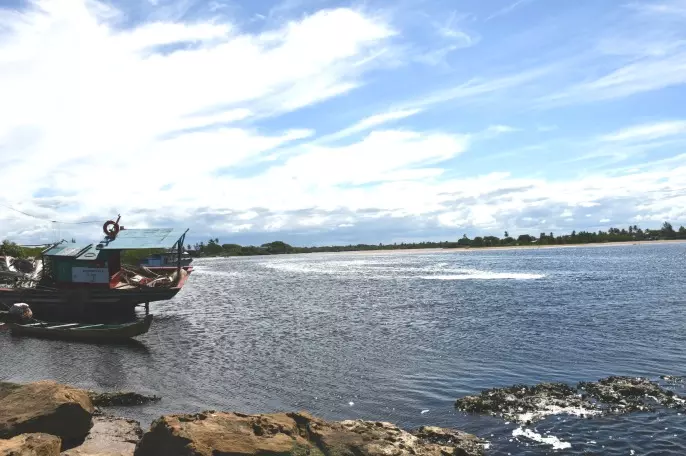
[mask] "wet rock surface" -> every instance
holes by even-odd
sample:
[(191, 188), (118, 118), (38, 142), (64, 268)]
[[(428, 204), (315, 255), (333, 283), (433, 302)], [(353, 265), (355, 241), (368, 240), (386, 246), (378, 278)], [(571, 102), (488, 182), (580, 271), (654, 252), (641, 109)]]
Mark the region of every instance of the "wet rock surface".
[(41, 381), (22, 385), (4, 383), (0, 384), (0, 438), (9, 438), (26, 433), (45, 433), (57, 436), (65, 443), (82, 440), (88, 432), (91, 426), (92, 415), (94, 408), (88, 395), (85, 391), (62, 385), (52, 381)]
[(455, 405), (460, 410), (473, 413), (486, 413), (502, 417), (508, 420), (523, 423), (533, 422), (541, 419), (548, 415), (557, 413), (584, 414), (590, 414), (595, 413), (595, 407), (589, 402), (584, 400), (576, 390), (568, 385), (561, 383), (544, 383), (533, 386), (519, 385), (503, 388), (496, 388), (484, 391), (476, 396), (468, 396), (458, 399)]
[(94, 406), (98, 407), (119, 406), (127, 406), (144, 405), (153, 402), (161, 401), (161, 398), (157, 396), (148, 396), (132, 392), (108, 392), (100, 393), (92, 391), (88, 391), (88, 394)]
[(483, 441), (470, 434), (442, 428), (423, 428), (414, 433), (407, 432), (390, 423), (355, 420), (332, 422), (321, 420), (305, 413), (250, 415), (209, 411), (192, 415), (173, 415), (161, 417), (153, 423), (149, 432), (145, 433), (135, 452), (135, 456), (150, 456), (178, 454), (198, 456), (209, 456), (222, 454), (241, 455), (274, 455), (279, 454), (331, 456), (337, 455), (346, 456), (416, 455), (435, 456), (451, 455), (468, 456), (483, 454)]
[(578, 388), (600, 403), (608, 405), (610, 411), (616, 413), (640, 411), (653, 411), (656, 405), (671, 408), (682, 408), (686, 402), (686, 399), (678, 397), (673, 391), (665, 389), (656, 382), (640, 377), (617, 377), (613, 376), (594, 382), (580, 382)]
[(29, 433), (20, 435), (6, 440), (0, 440), (0, 456), (59, 456), (61, 441), (58, 437), (52, 435), (41, 433)]
[[(658, 383), (645, 378), (612, 376), (593, 382), (581, 382), (574, 387), (561, 383), (544, 383), (533, 386), (517, 385), (505, 388), (498, 388), (482, 391), (479, 395), (467, 396), (456, 400), (455, 407), (461, 411), (494, 415), (523, 424), (529, 424), (544, 418), (549, 415), (568, 414), (588, 418), (598, 415), (617, 413), (626, 413), (638, 411), (653, 411), (658, 406), (673, 408), (685, 408), (686, 400)], [(663, 380), (674, 381), (680, 377), (663, 376)]]
[(63, 452), (62, 451), (61, 456), (133, 456), (136, 445), (144, 433), (137, 421), (118, 418), (110, 416), (98, 416), (94, 418), (93, 425), (88, 435), (82, 445)]

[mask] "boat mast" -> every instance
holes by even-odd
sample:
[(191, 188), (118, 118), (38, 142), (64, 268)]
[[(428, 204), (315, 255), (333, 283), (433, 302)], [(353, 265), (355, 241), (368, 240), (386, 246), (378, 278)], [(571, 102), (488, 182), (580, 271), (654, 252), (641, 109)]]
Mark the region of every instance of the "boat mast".
[(182, 251), (185, 240), (185, 236), (189, 229), (187, 229), (182, 235), (177, 242), (177, 275), (180, 280), (181, 268), (181, 263)]

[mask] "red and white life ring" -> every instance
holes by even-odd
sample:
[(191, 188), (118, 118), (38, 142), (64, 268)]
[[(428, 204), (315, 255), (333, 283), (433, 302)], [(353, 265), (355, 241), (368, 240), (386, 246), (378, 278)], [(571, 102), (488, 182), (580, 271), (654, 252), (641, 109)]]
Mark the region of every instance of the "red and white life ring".
[(104, 223), (103, 228), (104, 233), (109, 237), (116, 237), (116, 236), (120, 230), (120, 227), (118, 223), (114, 221), (110, 220), (108, 220), (108, 221)]

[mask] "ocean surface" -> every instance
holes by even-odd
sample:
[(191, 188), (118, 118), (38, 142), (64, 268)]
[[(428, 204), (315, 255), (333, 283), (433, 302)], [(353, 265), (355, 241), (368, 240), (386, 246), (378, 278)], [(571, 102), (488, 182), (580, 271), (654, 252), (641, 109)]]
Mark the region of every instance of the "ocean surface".
[[(454, 399), (486, 389), (519, 383), (592, 381), (611, 375), (647, 376), (686, 375), (686, 244), (617, 246), (520, 250), (319, 254), (197, 260), (188, 284), (174, 300), (150, 305), (156, 317), (150, 332), (133, 345), (111, 346), (11, 337), (8, 331), (0, 331), (0, 379), (11, 382), (50, 379), (99, 390), (130, 390), (162, 396), (160, 403), (109, 411), (140, 420), (145, 429), (159, 415), (213, 409), (253, 413), (304, 410), (328, 419), (359, 418), (394, 422), (406, 428), (434, 425), (459, 428), (488, 439), (490, 455), (596, 454), (611, 455), (686, 455), (686, 413), (668, 410), (586, 420), (567, 416), (552, 417), (523, 429), (499, 418), (463, 414), (454, 409)], [(686, 387), (677, 385), (674, 391), (686, 397)]]

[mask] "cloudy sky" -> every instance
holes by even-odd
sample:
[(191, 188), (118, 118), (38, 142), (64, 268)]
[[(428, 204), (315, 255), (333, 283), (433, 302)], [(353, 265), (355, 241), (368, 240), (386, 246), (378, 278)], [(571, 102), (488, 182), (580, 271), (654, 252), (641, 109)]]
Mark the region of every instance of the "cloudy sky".
[[(190, 228), (193, 241), (218, 236), (222, 242), (259, 243), (280, 239), (300, 245), (457, 238), (477, 234), (560, 232), (633, 224), (655, 228), (667, 219), (677, 225), (686, 221), (686, 0), (373, 0), (346, 2), (323, 0), (256, 0), (252, 1), (134, 0), (103, 2), (76, 0), (0, 1), (0, 237), (23, 242), (43, 242), (70, 235), (85, 241), (99, 237), (100, 224), (68, 225), (49, 222), (104, 221), (120, 212), (127, 227), (174, 226)], [(24, 216), (8, 207), (39, 217)]]

